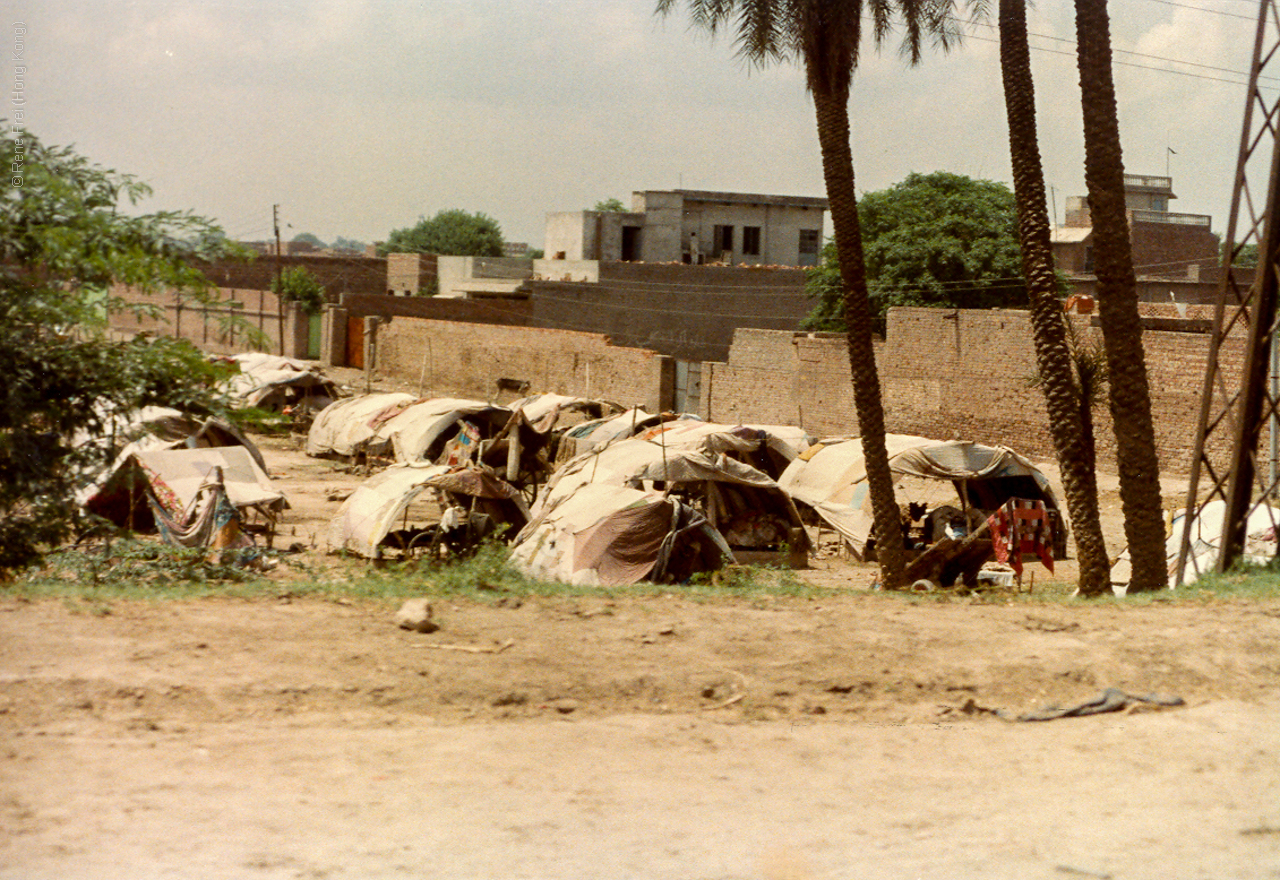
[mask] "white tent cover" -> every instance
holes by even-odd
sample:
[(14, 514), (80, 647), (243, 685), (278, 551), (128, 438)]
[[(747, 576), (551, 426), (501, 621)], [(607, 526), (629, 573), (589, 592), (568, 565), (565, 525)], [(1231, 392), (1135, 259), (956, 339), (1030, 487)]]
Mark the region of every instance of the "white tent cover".
[[(807, 504), (848, 540), (857, 552), (862, 552), (874, 523), (861, 441), (855, 437), (821, 442), (790, 464), (779, 480), (779, 486), (795, 500)], [(965, 441), (941, 441), (917, 436), (889, 434), (886, 439), (890, 468), (896, 476), (910, 476), (947, 481), (1018, 476), (1031, 476), (1055, 508), (1057, 501), (1048, 479), (1030, 460), (1006, 447), (983, 445)]]
[(396, 406), (405, 407), (417, 399), (413, 395), (399, 392), (387, 392), (355, 397), (336, 402), (320, 412), (309, 429), (306, 450), (309, 456), (337, 455), (349, 457), (364, 451), (377, 434), (381, 424), (374, 421), (384, 411)]
[(512, 565), (527, 575), (539, 580), (586, 585), (627, 585), (646, 579), (684, 533), (691, 531), (714, 543), (725, 558), (732, 558), (731, 550), (700, 516), (662, 492), (597, 483), (585, 485), (543, 517), (534, 521), (523, 531), (511, 554)]
[(755, 468), (720, 454), (709, 453), (698, 448), (669, 447), (657, 442), (640, 438), (631, 438), (617, 441), (596, 452), (585, 453), (568, 462), (556, 472), (540, 494), (534, 515), (553, 509), (588, 484), (601, 483), (612, 486), (631, 486), (635, 488), (657, 481), (672, 483), (703, 481), (731, 482), (767, 488), (777, 488), (777, 484), (765, 474)]
[(173, 499), (160, 498), (167, 508), (176, 502), (179, 510), (187, 509), (215, 467), (222, 467), (225, 491), (232, 504), (241, 509), (257, 506), (267, 511), (288, 507), (284, 493), (277, 488), (245, 447), (235, 447), (157, 449), (136, 451), (131, 454), (149, 474), (154, 491), (160, 497), (165, 489), (172, 493)]
[[(421, 492), (427, 488), (447, 481), (447, 477), (454, 469), (447, 465), (421, 463), (394, 465), (374, 475), (363, 483), (344, 501), (336, 515), (331, 519), (328, 532), (328, 544), (333, 551), (346, 550), (367, 558), (377, 558), (379, 545), (394, 528), (401, 515)], [(506, 496), (527, 514), (523, 499), (515, 489), (494, 477), (487, 485), (499, 492), (508, 492)]]

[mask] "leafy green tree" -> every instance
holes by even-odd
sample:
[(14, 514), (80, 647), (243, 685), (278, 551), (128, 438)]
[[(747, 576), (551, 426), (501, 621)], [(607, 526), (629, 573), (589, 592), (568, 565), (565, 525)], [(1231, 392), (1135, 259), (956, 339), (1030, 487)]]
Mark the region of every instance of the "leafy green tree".
[(46, 146), (28, 132), (6, 128), (0, 144), (6, 165), (19, 168), (0, 197), (0, 383), (0, 552), (0, 577), (39, 560), (44, 550), (74, 534), (80, 515), (74, 492), (107, 463), (108, 444), (79, 441), (107, 437), (112, 414), (127, 414), (147, 405), (170, 405), (198, 415), (222, 411), (215, 383), (227, 371), (214, 367), (191, 344), (168, 337), (114, 341), (107, 334), (106, 315), (117, 308), (156, 315), (155, 305), (130, 306), (112, 292), (116, 282), (147, 293), (178, 289), (190, 301), (210, 301), (214, 288), (194, 265), (223, 256), (224, 240), (210, 222), (181, 211), (134, 215), (121, 210), (148, 195), (150, 188), (131, 177), (98, 167), (68, 148)]
[(591, 210), (598, 212), (625, 212), (628, 210), (621, 200), (615, 197), (611, 197), (597, 202)]
[[(925, 35), (931, 35), (944, 49), (955, 35), (951, 0), (685, 0), (692, 23), (714, 34), (723, 29), (733, 29), (741, 56), (754, 65), (794, 61), (802, 66), (814, 111), (843, 293), (842, 307), (859, 432), (866, 463), (876, 533), (882, 535), (898, 534), (901, 518), (895, 499), (885, 437), (884, 413), (872, 339), (873, 313), (869, 296), (850, 140), (849, 102), (853, 76), (860, 58), (864, 21), (877, 48), (893, 30), (896, 18), (902, 20), (902, 53), (914, 64), (921, 60)], [(886, 589), (904, 587), (905, 549), (899, 541), (883, 541), (878, 549), (881, 577)], [(657, 0), (657, 13), (668, 14), (679, 0)]]
[(318, 314), (327, 300), (324, 288), (315, 275), (304, 266), (285, 268), (272, 282), (272, 291), (284, 301), (297, 303), (308, 314)]
[(328, 246), (315, 235), (309, 232), (303, 232), (296, 235), (292, 240), (294, 242), (309, 244), (318, 249), (322, 249)]
[(331, 246), (336, 249), (359, 251), (363, 252), (366, 247), (366, 243), (356, 240), (347, 238), (342, 236), (338, 236)]
[[(1235, 257), (1231, 264), (1238, 268), (1257, 268), (1259, 257), (1259, 249), (1257, 243), (1248, 243), (1246, 244), (1238, 244), (1235, 249)], [(1225, 266), (1229, 258), (1226, 252), (1226, 241), (1220, 245), (1220, 263)]]
[[(858, 205), (869, 288), (869, 296), (877, 325), (882, 328), (886, 311), (893, 306), (921, 306), (959, 308), (1025, 307), (1027, 300), (1022, 276), (1014, 194), (1004, 184), (941, 171), (927, 174), (914, 173), (892, 187), (862, 195)], [(821, 265), (810, 271), (806, 289), (819, 301), (803, 325), (808, 329), (843, 330), (840, 278), (834, 243), (827, 244)]]
[(502, 232), (497, 222), (483, 213), (472, 214), (459, 209), (440, 210), (432, 219), (421, 218), (415, 226), (391, 231), (387, 241), (379, 246), (378, 254), (397, 253), (420, 253), (462, 256), (502, 256), (504, 252)]

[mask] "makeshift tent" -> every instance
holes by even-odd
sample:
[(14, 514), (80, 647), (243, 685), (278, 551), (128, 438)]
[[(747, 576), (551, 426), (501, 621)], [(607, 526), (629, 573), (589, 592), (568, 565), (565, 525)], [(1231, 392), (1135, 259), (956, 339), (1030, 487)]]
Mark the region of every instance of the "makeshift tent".
[(109, 474), (87, 501), (86, 509), (123, 527), (146, 531), (157, 524), (170, 529), (192, 521), (198, 497), (208, 495), (210, 490), (241, 517), (254, 512), (273, 528), (277, 514), (288, 507), (285, 495), (277, 489), (246, 448), (233, 446), (202, 449), (177, 448), (127, 451), (120, 456)]
[(672, 492), (704, 514), (712, 528), (718, 531), (735, 552), (776, 550), (787, 544), (794, 550), (808, 550), (808, 540), (794, 503), (765, 472), (722, 454), (714, 454), (695, 448), (671, 448), (651, 439), (633, 438), (620, 440), (578, 457), (558, 469), (540, 494), (533, 515), (547, 513), (591, 483)]
[[(611, 401), (575, 396), (545, 393), (519, 399), (506, 404), (508, 409), (521, 411), (529, 421), (544, 430), (549, 430), (553, 427), (567, 428), (581, 424), (589, 420), (600, 420), (622, 413), (626, 407)], [(541, 422), (549, 417), (552, 421), (544, 427)]]
[(597, 483), (585, 486), (524, 529), (512, 551), (512, 564), (518, 569), (536, 579), (587, 585), (627, 585), (647, 578), (656, 582), (685, 581), (694, 573), (717, 569), (733, 556), (729, 547), (699, 512), (677, 499), (660, 492)]
[(481, 401), (449, 398), (418, 399), (382, 420), (370, 442), (370, 447), (385, 450), (389, 447), (396, 461), (402, 463), (429, 462), (436, 461), (447, 442), (460, 432), (462, 420), (476, 428), (482, 437), (488, 437), (506, 425), (512, 414), (511, 410)]
[(225, 390), (243, 406), (278, 412), (291, 407), (317, 412), (327, 407), (341, 396), (337, 384), (304, 362), (289, 358), (261, 353), (244, 353), (221, 359), (239, 365), (240, 371), (225, 383)]
[(713, 455), (724, 454), (755, 467), (776, 480), (790, 463), (809, 446), (809, 438), (805, 431), (799, 427), (764, 425), (733, 425), (712, 423), (689, 419), (678, 419), (647, 428), (637, 433), (637, 438), (648, 440), (668, 448), (698, 449)]
[(328, 536), (331, 549), (351, 551), (367, 558), (380, 558), (385, 539), (399, 526), (408, 526), (404, 519), (409, 507), (425, 489), (434, 488), (443, 493), (451, 505), (467, 502), (466, 516), (481, 513), (501, 525), (511, 524), (516, 531), (528, 521), (528, 510), (518, 490), (488, 471), (480, 468), (429, 464), (416, 466), (396, 465), (382, 471), (360, 485), (346, 500), (330, 523)]
[[(1181, 584), (1186, 587), (1206, 574), (1215, 571), (1219, 560), (1226, 505), (1220, 498), (1204, 504), (1193, 521), (1188, 557), (1183, 568)], [(1242, 552), (1243, 561), (1259, 565), (1269, 563), (1277, 557), (1280, 532), (1280, 508), (1268, 505), (1260, 505), (1250, 513), (1246, 525), (1244, 546)], [(1170, 533), (1166, 541), (1166, 556), (1170, 587), (1176, 584), (1177, 563), (1187, 519), (1185, 509), (1180, 509), (1173, 515)], [(1131, 577), (1131, 561), (1127, 547), (1112, 566), (1111, 579), (1114, 593), (1124, 595)]]
[(556, 456), (557, 463), (566, 462), (577, 456), (622, 438), (630, 438), (640, 431), (673, 417), (650, 414), (639, 408), (633, 408), (619, 414), (585, 422), (566, 431), (560, 436)]
[(318, 457), (330, 455), (348, 458), (366, 454), (369, 446), (378, 435), (378, 430), (382, 423), (416, 400), (413, 395), (400, 392), (370, 394), (338, 401), (320, 412), (309, 428), (306, 449), (308, 455)]
[[(989, 446), (963, 441), (939, 441), (917, 436), (885, 435), (891, 472), (897, 477), (913, 477), (952, 482), (963, 508), (989, 512), (998, 508), (1011, 497), (1042, 501), (1055, 515), (1055, 545), (1065, 549), (1065, 532), (1054, 493), (1046, 476), (1023, 456), (1005, 447)], [(843, 535), (855, 555), (863, 559), (874, 522), (861, 443), (856, 437), (819, 442), (792, 463), (777, 482), (796, 501), (812, 507), (823, 519)]]

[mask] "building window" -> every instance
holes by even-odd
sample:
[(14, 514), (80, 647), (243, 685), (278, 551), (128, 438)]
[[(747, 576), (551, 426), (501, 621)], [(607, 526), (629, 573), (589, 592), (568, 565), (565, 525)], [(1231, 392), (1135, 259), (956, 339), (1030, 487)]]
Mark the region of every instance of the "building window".
[(821, 234), (820, 230), (808, 229), (800, 229), (799, 234), (799, 264), (807, 266), (817, 265), (818, 260), (819, 246)]
[(743, 227), (742, 244), (742, 253), (745, 255), (753, 255), (758, 256), (760, 253), (760, 241), (761, 227)]
[(734, 249), (734, 227), (731, 225), (718, 225), (714, 227), (714, 237), (713, 242), (714, 252), (717, 256), (722, 253), (732, 253)]

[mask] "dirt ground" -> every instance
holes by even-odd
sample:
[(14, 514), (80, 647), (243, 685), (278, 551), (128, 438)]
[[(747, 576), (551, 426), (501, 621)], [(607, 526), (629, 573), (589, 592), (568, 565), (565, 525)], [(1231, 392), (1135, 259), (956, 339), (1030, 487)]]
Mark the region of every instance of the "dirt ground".
[[(399, 630), (392, 621), (397, 602), (291, 598), (284, 571), (276, 599), (87, 603), (0, 598), (0, 879), (68, 878), (759, 878), (1280, 878), (1280, 602), (1212, 599), (1072, 605), (993, 594), (947, 601), (869, 592), (870, 569), (827, 556), (802, 576), (824, 588), (811, 598), (691, 600), (678, 591), (642, 599), (501, 597), (489, 602), (436, 600), (437, 633)], [(323, 557), (326, 520), (358, 479), (302, 454), (294, 441), (263, 442), (272, 473), (291, 501), (281, 537)], [(1039, 722), (1011, 720), (1029, 710), (1090, 700), (1106, 689), (1181, 697), (1185, 704)]]

